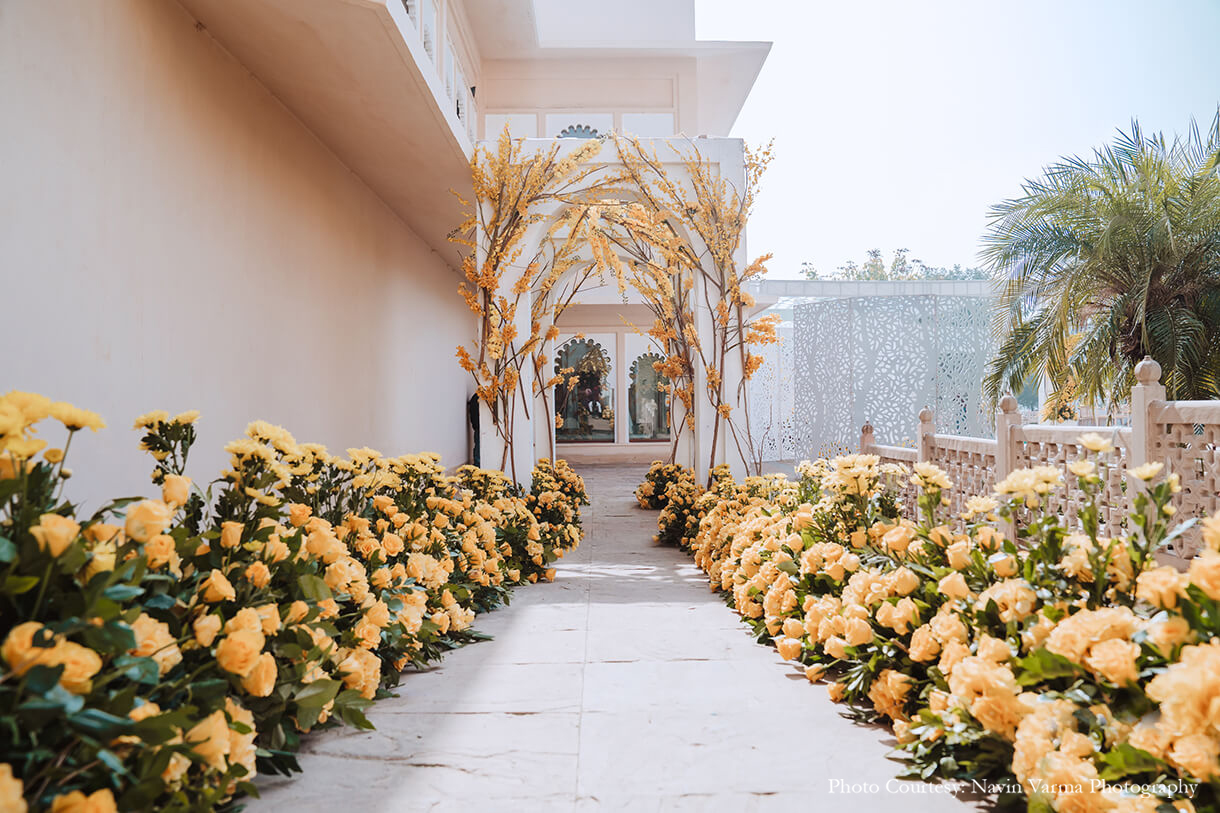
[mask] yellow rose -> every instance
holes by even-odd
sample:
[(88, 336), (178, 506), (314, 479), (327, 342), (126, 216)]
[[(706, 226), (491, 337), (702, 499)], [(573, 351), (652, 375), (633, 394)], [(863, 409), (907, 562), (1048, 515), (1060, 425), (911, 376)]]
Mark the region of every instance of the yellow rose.
[(776, 647), (781, 657), (785, 660), (792, 660), (800, 656), (803, 649), (801, 639), (787, 636), (782, 636), (776, 643)]
[(233, 549), (239, 546), (241, 542), (241, 538), (244, 528), (242, 523), (230, 521), (226, 521), (222, 523), (220, 539), (220, 544), (222, 548), (229, 549)]
[(366, 618), (362, 618), (355, 626), (353, 631), (359, 647), (370, 650), (374, 649), (379, 645), (381, 636), (381, 629)]
[(245, 578), (256, 588), (263, 588), (269, 583), (271, 576), (270, 570), (266, 564), (260, 561), (256, 561), (247, 567), (245, 571)]
[(393, 557), (402, 553), (404, 549), (404, 543), (401, 537), (393, 533), (386, 533), (382, 540), (382, 547), (387, 557)]
[(1008, 660), (1012, 654), (1011, 650), (1006, 641), (984, 634), (978, 643), (977, 650), (978, 657), (996, 663), (1000, 663)]
[(170, 633), (168, 625), (151, 617), (144, 612), (130, 625), (136, 637), (136, 647), (129, 652), (138, 657), (151, 657), (157, 663), (160, 675), (164, 675), (182, 660), (182, 656), (174, 636)]
[(83, 537), (91, 544), (97, 544), (108, 541), (114, 541), (117, 543), (122, 541), (121, 534), (122, 530), (120, 527), (109, 523), (100, 522), (96, 522), (86, 526), (82, 532)]
[(367, 699), (371, 699), (375, 696), (377, 688), (380, 682), (380, 658), (367, 650), (355, 649), (339, 663), (338, 668), (343, 675), (342, 679), (345, 686), (360, 691), (361, 695)]
[(1085, 659), (1085, 665), (1111, 682), (1120, 686), (1137, 681), (1138, 671), (1136, 660), (1140, 650), (1138, 645), (1130, 641), (1114, 638), (1093, 645)]
[(960, 570), (968, 566), (970, 562), (970, 545), (968, 541), (960, 541), (954, 543), (946, 548), (946, 554), (949, 566), (956, 570)]
[(222, 572), (214, 568), (209, 575), (200, 585), (200, 590), (205, 601), (212, 603), (235, 599), (235, 591), (232, 585)]
[(98, 790), (87, 796), (81, 791), (73, 791), (67, 794), (61, 795), (53, 799), (50, 808), (50, 813), (117, 813), (116, 803), (111, 790), (107, 788)]
[(147, 541), (144, 546), (144, 550), (150, 568), (155, 570), (167, 565), (173, 565), (177, 562), (176, 544), (174, 538), (166, 534), (158, 534)]
[(218, 709), (189, 730), (185, 741), (191, 746), (192, 750), (202, 758), (206, 764), (215, 770), (223, 772), (227, 769), (227, 759), (230, 749), (230, 733), (224, 712)]
[(11, 765), (4, 763), (0, 763), (0, 809), (12, 813), (27, 813), (27, 804), (23, 797), (24, 790), (22, 781), (13, 776)]
[(900, 525), (890, 530), (883, 535), (882, 542), (888, 550), (898, 554), (904, 553), (915, 538), (915, 532), (910, 528)]
[(265, 635), (270, 636), (275, 634), (279, 631), (281, 624), (278, 607), (276, 604), (269, 603), (254, 608), (259, 618), (261, 630)]
[(189, 501), (191, 478), (181, 475), (171, 474), (165, 476), (162, 486), (162, 500), (167, 504), (179, 507), (184, 506)]
[(196, 641), (203, 647), (210, 647), (220, 630), (221, 626), (221, 620), (219, 616), (211, 614), (198, 617), (193, 623), (193, 630)]
[(813, 664), (805, 667), (805, 677), (811, 682), (816, 682), (821, 679), (825, 671), (825, 667), (819, 664)]
[(145, 700), (141, 705), (135, 707), (128, 713), (128, 717), (135, 722), (139, 722), (162, 713), (161, 709), (157, 703)]
[(1136, 580), (1137, 588), (1136, 593), (1137, 597), (1157, 607), (1164, 609), (1172, 609), (1176, 607), (1180, 597), (1186, 597), (1185, 589), (1190, 577), (1169, 566), (1163, 566), (1141, 572)]
[(56, 514), (42, 514), (38, 525), (30, 527), (29, 531), (37, 541), (41, 550), (50, 552), (52, 556), (59, 556), (76, 539), (80, 532), (80, 525), (72, 519)]
[(310, 518), (313, 510), (307, 505), (296, 503), (291, 503), (288, 505), (289, 519), (290, 524), (294, 527), (302, 527)]
[(262, 619), (257, 609), (252, 607), (244, 607), (235, 614), (225, 625), (225, 630), (226, 634), (241, 630), (262, 630)]
[(238, 704), (230, 697), (226, 697), (225, 707), (229, 717), (235, 723), (240, 723), (249, 730), (245, 734), (229, 728), (229, 760), (232, 766), (241, 765), (246, 769), (245, 779), (252, 780), (256, 774), (256, 747), (254, 743), (257, 733), (253, 714)]
[(893, 572), (890, 577), (892, 580), (894, 592), (900, 596), (907, 596), (919, 587), (920, 581), (919, 577), (913, 572), (903, 565)]
[(289, 557), (291, 552), (287, 544), (280, 539), (277, 535), (273, 535), (264, 546), (262, 553), (263, 558), (267, 561), (273, 563), (281, 562), (285, 560)]
[(390, 617), (388, 607), (383, 601), (375, 601), (366, 611), (365, 618), (378, 627), (383, 628), (389, 625), (390, 621)]
[(991, 562), (996, 575), (1000, 578), (1006, 579), (1015, 576), (1018, 571), (1018, 563), (1015, 557), (1011, 555), (1003, 555)]
[(545, 579), (549, 582), (553, 582), (556, 576), (556, 568), (548, 568), (545, 572)]
[(1217, 757), (1220, 753), (1220, 743), (1206, 734), (1197, 733), (1175, 739), (1168, 756), (1169, 761), (1185, 770), (1198, 779), (1206, 781), (1220, 775), (1220, 762)]
[(31, 621), (20, 624), (11, 630), (0, 649), (0, 654), (13, 672), (20, 677), (36, 665), (50, 665), (52, 647), (35, 647), (33, 643), (35, 635), (44, 627), (40, 622)]
[(251, 671), (265, 643), (265, 638), (261, 630), (238, 629), (226, 635), (216, 648), (216, 659), (221, 668), (231, 673), (244, 677)]
[(975, 537), (979, 547), (984, 550), (998, 550), (1004, 540), (1004, 536), (995, 527), (984, 525), (977, 528)]
[(92, 579), (97, 574), (114, 570), (117, 552), (116, 545), (112, 540), (97, 544), (90, 552), (90, 557), (84, 571), (86, 580)]
[(827, 654), (837, 659), (842, 659), (846, 658), (846, 650), (847, 642), (842, 638), (838, 636), (832, 636), (825, 641), (823, 645)]
[(833, 702), (841, 702), (845, 695), (846, 691), (844, 686), (837, 682), (831, 682), (827, 687), (829, 699)]
[(288, 612), (285, 618), (285, 623), (297, 623), (303, 620), (309, 614), (309, 607), (304, 601), (296, 600), (289, 607)]
[(1188, 573), (1190, 582), (1198, 587), (1210, 598), (1214, 600), (1220, 600), (1220, 553), (1209, 549), (1203, 551), (1191, 562)]
[(242, 687), (250, 694), (256, 697), (268, 697), (275, 686), (277, 675), (277, 669), (275, 660), (271, 653), (264, 652), (259, 656), (248, 674), (242, 678)]
[(1192, 641), (1195, 636), (1188, 622), (1180, 616), (1173, 616), (1163, 621), (1153, 625), (1149, 629), (1148, 640), (1164, 654), (1168, 656), (1176, 645)]
[(92, 688), (92, 678), (102, 669), (102, 661), (99, 655), (90, 648), (68, 641), (61, 641), (52, 650), (52, 659), (49, 665), (64, 665), (64, 670), (60, 678), (60, 684), (68, 691), (75, 694), (87, 694)]
[(930, 626), (924, 625), (916, 629), (912, 634), (909, 650), (910, 658), (917, 662), (928, 662), (934, 660), (940, 652), (940, 644), (937, 640)]
[(153, 500), (143, 500), (128, 509), (125, 525), (126, 534), (129, 538), (142, 543), (146, 542), (154, 536), (163, 533), (172, 521), (172, 511), (164, 502)]
[(955, 572), (941, 579), (938, 584), (939, 591), (948, 598), (953, 599), (964, 599), (971, 596), (971, 592), (963, 576), (960, 572)]

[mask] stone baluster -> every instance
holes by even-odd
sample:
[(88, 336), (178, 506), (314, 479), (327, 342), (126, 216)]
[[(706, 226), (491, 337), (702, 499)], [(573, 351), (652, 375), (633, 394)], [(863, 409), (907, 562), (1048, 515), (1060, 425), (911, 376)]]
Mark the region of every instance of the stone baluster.
[[(1160, 380), (1162, 370), (1161, 365), (1147, 355), (1135, 368), (1136, 383), (1131, 390), (1131, 439), (1127, 462), (1128, 471), (1150, 461), (1152, 454), (1152, 443), (1156, 429), (1150, 419), (1150, 412), (1153, 405), (1159, 406), (1165, 401), (1166, 391)], [(1142, 480), (1127, 476), (1128, 509), (1133, 510), (1135, 495), (1146, 486)]]
[(931, 462), (933, 457), (933, 446), (935, 430), (934, 413), (930, 407), (924, 407), (919, 413), (918, 444), (919, 454), (917, 459), (921, 462)]

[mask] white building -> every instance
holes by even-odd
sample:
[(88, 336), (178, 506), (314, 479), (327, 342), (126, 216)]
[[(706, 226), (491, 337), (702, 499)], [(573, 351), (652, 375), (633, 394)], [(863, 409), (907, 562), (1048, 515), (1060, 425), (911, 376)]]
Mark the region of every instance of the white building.
[[(452, 190), (467, 189), (473, 144), (508, 127), (515, 136), (546, 138), (616, 131), (651, 136), (726, 136), (767, 54), (769, 44), (696, 42), (693, 0), (622, 0), (616, 4), (552, 0), (10, 0), (0, 10), (0, 157), (0, 266), (5, 292), (3, 387), (36, 390), (99, 411), (113, 428), (72, 451), (82, 472), (93, 474), (79, 493), (145, 490), (147, 466), (126, 427), (135, 415), (153, 408), (202, 410), (201, 437), (192, 470), (219, 471), (222, 444), (260, 417), (336, 449), (367, 444), (389, 453), (433, 450), (453, 466), (470, 455), (465, 405), (472, 384), (453, 359), (454, 347), (470, 340), (474, 322), (457, 293), (459, 253), (446, 236), (461, 218)], [(582, 330), (607, 353), (610, 369), (588, 438), (566, 456), (655, 457), (658, 416), (636, 397), (636, 420), (610, 420), (632, 412), (631, 371), (648, 348), (623, 325), (618, 299), (594, 294), (560, 324), (570, 335)], [(740, 161), (741, 142), (725, 140), (711, 151)]]

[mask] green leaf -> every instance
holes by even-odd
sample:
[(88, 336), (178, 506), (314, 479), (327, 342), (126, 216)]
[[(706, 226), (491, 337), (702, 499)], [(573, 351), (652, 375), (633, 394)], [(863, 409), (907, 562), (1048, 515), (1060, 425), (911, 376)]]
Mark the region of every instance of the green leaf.
[(5, 585), (5, 591), (12, 595), (20, 595), (34, 588), (39, 582), (39, 578), (35, 576), (27, 576), (9, 575), (6, 580)]
[(1135, 747), (1127, 743), (1122, 743), (1103, 754), (1101, 758), (1105, 765), (1099, 777), (1106, 780), (1114, 780), (1130, 775), (1151, 772), (1159, 772), (1165, 764), (1146, 751)]
[(14, 560), (17, 554), (17, 547), (12, 541), (5, 537), (0, 537), (0, 562), (10, 562)]
[(139, 596), (144, 593), (144, 588), (137, 585), (123, 584), (115, 584), (105, 589), (102, 594), (104, 597), (117, 602), (127, 601)]
[(114, 665), (121, 670), (125, 676), (138, 683), (153, 685), (158, 683), (160, 675), (158, 664), (153, 658), (125, 655), (115, 660)]
[(1023, 685), (1031, 685), (1058, 678), (1075, 676), (1082, 673), (1081, 668), (1064, 656), (1053, 653), (1044, 648), (1039, 648), (1027, 656), (1018, 660), (1017, 664), (1021, 671), (1018, 677), (1018, 684)]
[(129, 718), (116, 716), (96, 708), (89, 708), (69, 716), (68, 720), (69, 724), (81, 731), (100, 740), (106, 740), (130, 729), (133, 724)]
[(168, 594), (157, 594), (148, 598), (144, 603), (145, 607), (149, 609), (160, 610), (167, 610), (173, 608), (177, 603), (175, 598)]
[(319, 602), (333, 597), (330, 589), (322, 578), (311, 574), (306, 574), (299, 577), (298, 584), (303, 595), (308, 599), (315, 602)]

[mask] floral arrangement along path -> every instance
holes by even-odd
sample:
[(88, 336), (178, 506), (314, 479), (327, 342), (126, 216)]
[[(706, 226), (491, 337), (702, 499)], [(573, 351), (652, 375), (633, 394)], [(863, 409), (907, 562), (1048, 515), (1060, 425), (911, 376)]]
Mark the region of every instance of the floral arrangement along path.
[(637, 508), (632, 492), (643, 476), (643, 466), (581, 466), (591, 500), (582, 545), (559, 564), (556, 582), (518, 591), (511, 605), (478, 618), (477, 628), (496, 637), (452, 652), (431, 672), (404, 674), (398, 697), (379, 702), (369, 710), (377, 731), (333, 730), (306, 739), (300, 759), (304, 772), (289, 780), (259, 778), (263, 800), (249, 802), (252, 813), (275, 811), (555, 810), (708, 811), (972, 811), (978, 805), (923, 784), (893, 780), (899, 765), (886, 759), (894, 740), (887, 730), (849, 722), (829, 699), (771, 649), (758, 646), (684, 552), (652, 543), (657, 514)]

